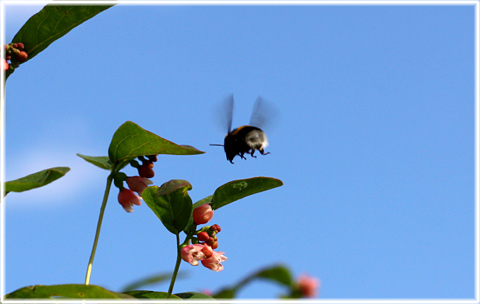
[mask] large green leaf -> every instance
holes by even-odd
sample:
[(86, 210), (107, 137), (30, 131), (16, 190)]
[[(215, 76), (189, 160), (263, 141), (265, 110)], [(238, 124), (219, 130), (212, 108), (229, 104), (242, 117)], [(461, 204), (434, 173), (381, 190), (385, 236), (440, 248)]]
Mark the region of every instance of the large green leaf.
[(142, 192), (142, 197), (148, 206), (157, 216), (168, 230), (174, 234), (177, 234), (185, 228), (192, 214), (192, 201), (187, 192), (189, 190), (193, 188), (188, 181), (180, 180), (172, 180), (165, 183), (160, 187), (155, 186), (149, 187)]
[(66, 174), (71, 168), (65, 167), (53, 167), (55, 168), (46, 169), (26, 176), (15, 180), (9, 181), (5, 183), (5, 195), (11, 192), (21, 192), (44, 186), (60, 178)]
[[(177, 296), (183, 299), (214, 299), (210, 296), (202, 293), (194, 292), (186, 292), (184, 293), (180, 293), (174, 294)], [(206, 303), (208, 302), (204, 302), (202, 303)]]
[[(62, 37), (74, 28), (82, 23), (114, 5), (114, 3), (111, 5), (92, 5), (88, 6), (74, 5), (67, 5), (51, 4), (47, 5), (41, 10), (27, 21), (17, 33), (12, 40), (12, 42), (22, 42), (28, 55), (27, 61), (30, 60), (56, 40)], [(6, 74), (6, 79), (14, 71), (9, 69)]]
[(282, 181), (274, 178), (266, 177), (256, 177), (252, 178), (232, 181), (223, 185), (216, 189), (213, 196), (212, 201), (212, 208), (215, 210), (228, 204), (245, 197), (250, 195), (278, 187), (283, 185)]
[(79, 153), (76, 155), (82, 158), (88, 162), (94, 165), (103, 169), (110, 170), (112, 169), (112, 165), (108, 157), (106, 156), (91, 156), (83, 155)]
[(125, 160), (132, 159), (136, 157), (148, 155), (166, 154), (177, 155), (191, 155), (205, 153), (190, 146), (186, 146), (178, 145), (163, 138), (155, 134), (145, 130), (136, 124), (130, 121), (127, 121), (119, 127), (113, 136), (108, 152), (111, 162), (115, 164)]
[(169, 298), (167, 292), (159, 292), (144, 290), (136, 290), (132, 291), (125, 292), (125, 294), (126, 294), (133, 297), (138, 298), (161, 299), (166, 299), (168, 298), (173, 300), (177, 300), (181, 299), (181, 298), (175, 295), (171, 295)]
[(25, 287), (12, 292), (12, 293), (6, 295), (6, 299), (27, 298), (53, 298), (57, 299), (62, 298), (100, 299), (103, 298), (133, 298), (128, 295), (107, 290), (102, 287), (94, 285), (74, 284), (67, 284), (65, 285), (38, 285)]

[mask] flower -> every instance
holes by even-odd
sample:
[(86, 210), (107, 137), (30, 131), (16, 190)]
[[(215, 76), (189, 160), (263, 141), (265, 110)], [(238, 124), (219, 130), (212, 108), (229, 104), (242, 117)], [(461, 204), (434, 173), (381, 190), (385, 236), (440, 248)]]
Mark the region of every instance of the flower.
[(197, 266), (199, 264), (198, 261), (201, 260), (206, 259), (207, 257), (203, 251), (205, 245), (201, 244), (194, 244), (192, 245), (188, 245), (182, 248), (181, 251), (181, 258), (185, 261), (189, 263), (193, 266)]
[(227, 260), (227, 257), (224, 256), (225, 252), (216, 252), (214, 251), (212, 256), (206, 259), (201, 260), (202, 265), (207, 268), (216, 272), (223, 270), (224, 266), (220, 263)]
[(320, 284), (319, 280), (317, 278), (311, 277), (305, 274), (303, 274), (299, 276), (297, 283), (299, 290), (303, 297), (316, 297), (317, 295)]
[(121, 189), (118, 196), (118, 200), (119, 202), (125, 210), (127, 212), (133, 212), (132, 206), (135, 205), (141, 205), (140, 197), (133, 192), (132, 190), (126, 188), (122, 188), (124, 189)]
[(138, 176), (127, 177), (126, 182), (131, 190), (134, 191), (138, 193), (138, 195), (141, 195), (144, 190), (148, 187), (148, 185), (152, 184), (153, 182), (147, 178), (142, 177)]
[(193, 214), (193, 219), (196, 224), (204, 224), (211, 220), (213, 216), (214, 212), (209, 203), (206, 203), (194, 209)]

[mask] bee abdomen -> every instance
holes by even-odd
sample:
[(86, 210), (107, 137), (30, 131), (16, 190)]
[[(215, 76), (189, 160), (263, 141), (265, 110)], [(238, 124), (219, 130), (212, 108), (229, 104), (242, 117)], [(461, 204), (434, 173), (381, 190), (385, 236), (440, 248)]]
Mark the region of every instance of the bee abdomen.
[(250, 130), (245, 136), (245, 141), (250, 148), (258, 150), (264, 150), (268, 145), (268, 140), (266, 134), (261, 130), (257, 128)]

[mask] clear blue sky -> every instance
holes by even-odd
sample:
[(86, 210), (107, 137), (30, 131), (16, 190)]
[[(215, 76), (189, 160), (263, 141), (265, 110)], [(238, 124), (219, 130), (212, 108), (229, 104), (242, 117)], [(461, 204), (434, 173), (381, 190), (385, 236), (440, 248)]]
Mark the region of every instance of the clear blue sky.
[[(156, 164), (155, 185), (171, 179), (186, 179), (194, 186), (189, 195), (195, 201), (210, 195), (219, 186), (231, 180), (264, 175), (281, 179), (285, 186), (244, 199), (218, 211), (212, 221), (222, 227), (219, 250), (225, 251), (228, 258), (221, 273), (183, 263), (181, 269), (187, 276), (176, 283), (174, 292), (212, 290), (234, 283), (258, 268), (285, 262), (297, 276), (304, 272), (321, 279), (320, 298), (474, 298), (474, 9), (473, 5), (329, 6), (322, 5), (300, 6), (117, 6), (107, 10), (78, 27), (17, 70), (7, 81), (5, 179), (10, 180), (53, 166), (69, 166), (72, 170), (62, 179), (46, 187), (28, 192), (9, 194), (6, 201), (6, 292), (34, 284), (83, 283), (107, 173), (83, 161), (74, 154), (106, 155), (113, 132), (128, 119), (173, 142), (195, 146), (207, 154), (196, 156), (161, 156)], [(132, 281), (154, 273), (171, 272), (175, 259), (175, 239), (144, 203), (128, 215), (116, 201), (117, 189), (111, 191), (90, 283), (117, 291)], [(227, 130), (215, 109), (230, 92), (235, 95), (234, 127), (248, 123), (254, 100), (260, 95), (274, 104), (280, 115), (264, 128), (270, 140), (269, 155), (228, 163), (222, 148), (208, 145), (222, 142)], [(40, 8), (6, 6), (6, 38), (9, 43), (22, 24)], [(285, 291), (277, 286), (259, 282), (244, 290), (240, 297), (273, 298)], [(145, 287), (165, 291), (169, 284)]]

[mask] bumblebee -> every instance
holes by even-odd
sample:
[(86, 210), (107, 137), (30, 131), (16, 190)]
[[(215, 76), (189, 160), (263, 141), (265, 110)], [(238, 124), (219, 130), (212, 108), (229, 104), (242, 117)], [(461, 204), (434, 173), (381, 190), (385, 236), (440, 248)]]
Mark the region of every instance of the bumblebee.
[(214, 144), (210, 145), (223, 146), (225, 151), (227, 160), (233, 164), (233, 160), (237, 155), (246, 160), (245, 154), (250, 154), (253, 158), (257, 157), (253, 154), (257, 150), (263, 155), (271, 154), (264, 151), (268, 144), (268, 140), (265, 132), (255, 125), (260, 125), (265, 120), (260, 110), (262, 103), (264, 103), (262, 98), (260, 96), (256, 101), (250, 122), (250, 125), (241, 126), (231, 131), (232, 124), (233, 110), (234, 103), (232, 94), (227, 99), (227, 110), (228, 132), (224, 140), (224, 145)]

